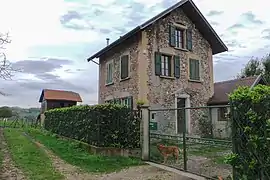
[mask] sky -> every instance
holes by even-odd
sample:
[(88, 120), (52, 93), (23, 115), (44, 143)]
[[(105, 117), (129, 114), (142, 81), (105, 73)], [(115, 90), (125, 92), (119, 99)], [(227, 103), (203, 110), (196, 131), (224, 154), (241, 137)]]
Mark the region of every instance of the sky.
[[(0, 50), (5, 53), (13, 68), (18, 70), (10, 80), (0, 80), (0, 91), (5, 92), (9, 96), (0, 96), (0, 105), (27, 107), (39, 107), (38, 99), (43, 88), (47, 88), (69, 90), (77, 92), (81, 95), (84, 104), (96, 104), (98, 87), (98, 66), (93, 63), (89, 63), (86, 59), (106, 45), (106, 38), (109, 37), (112, 42), (130, 30), (178, 2), (177, 0), (103, 0), (96, 1), (92, 0), (26, 0), (22, 1), (8, 0), (0, 0), (1, 9), (0, 14), (0, 33), (9, 33), (11, 43)], [(264, 5), (265, 0), (245, 0), (244, 6), (241, 1), (231, 0), (193, 0), (197, 6), (229, 49), (229, 51), (214, 56), (214, 81), (220, 81), (232, 79), (236, 76), (251, 57), (261, 57), (269, 53), (270, 45), (270, 22), (268, 6)]]

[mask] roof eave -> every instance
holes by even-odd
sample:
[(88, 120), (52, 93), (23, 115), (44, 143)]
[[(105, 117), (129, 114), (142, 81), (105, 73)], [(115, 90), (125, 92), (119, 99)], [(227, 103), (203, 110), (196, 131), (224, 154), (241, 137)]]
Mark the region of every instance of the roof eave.
[(190, 2), (193, 7), (200, 16), (201, 18), (206, 24), (209, 28), (212, 33), (213, 33), (215, 37), (218, 41), (220, 45), (220, 49), (216, 51), (213, 51), (212, 53), (213, 55), (228, 51), (228, 47), (225, 44), (220, 38), (213, 28), (207, 20), (203, 15), (198, 8), (194, 3), (192, 0), (188, 0), (188, 2)]

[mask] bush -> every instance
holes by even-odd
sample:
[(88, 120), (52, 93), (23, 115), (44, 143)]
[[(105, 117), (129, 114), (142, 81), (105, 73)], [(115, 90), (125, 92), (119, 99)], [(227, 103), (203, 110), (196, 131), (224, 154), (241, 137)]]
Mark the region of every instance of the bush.
[(135, 117), (133, 111), (128, 107), (116, 104), (104, 104), (91, 106), (86, 105), (80, 106), (75, 106), (64, 108), (54, 109), (50, 110), (45, 113), (46, 118), (45, 121), (45, 129), (57, 134), (82, 141), (92, 145), (103, 147), (136, 148), (140, 146), (140, 140), (139, 123), (140, 125), (139, 119)]
[(270, 179), (270, 143), (269, 139), (270, 135), (269, 133), (270, 127), (269, 116), (270, 118), (270, 87), (261, 85), (259, 85), (251, 89), (247, 87), (243, 87), (239, 88), (230, 95), (230, 100), (232, 107), (232, 114), (233, 118), (232, 125), (232, 133), (233, 139), (234, 153), (227, 157), (227, 162), (233, 165), (235, 174), (235, 179), (244, 179), (248, 180), (263, 179)]

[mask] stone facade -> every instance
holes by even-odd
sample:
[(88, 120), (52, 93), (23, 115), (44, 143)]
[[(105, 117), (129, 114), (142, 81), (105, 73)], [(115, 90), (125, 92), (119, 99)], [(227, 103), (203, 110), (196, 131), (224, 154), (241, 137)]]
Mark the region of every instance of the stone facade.
[[(100, 58), (99, 75), (99, 104), (111, 99), (118, 98), (122, 98), (132, 96), (135, 100), (138, 96), (138, 51), (139, 53), (138, 44), (140, 38), (136, 36), (116, 48), (113, 49), (113, 52), (109, 52)], [(130, 77), (124, 80), (120, 80), (120, 59), (121, 55), (125, 55), (128, 54), (130, 58), (129, 63), (130, 61)], [(113, 83), (106, 86), (106, 76), (107, 72), (106, 67), (106, 63), (109, 61), (113, 61)], [(136, 102), (133, 101), (134, 106)]]
[[(194, 107), (199, 106), (205, 106), (210, 97), (213, 95), (213, 72), (212, 51), (209, 44), (202, 36), (192, 23), (179, 8), (166, 17), (160, 20), (146, 30), (148, 41), (148, 55), (147, 53), (148, 67), (147, 71), (149, 77), (148, 84), (150, 93), (149, 93), (147, 98), (152, 109), (153, 108), (176, 108), (175, 98), (182, 95), (188, 98), (189, 97), (190, 106)], [(155, 60), (154, 53), (159, 48), (160, 52), (180, 56), (180, 78), (165, 78), (156, 76), (154, 72), (154, 62)], [(176, 22), (180, 22), (192, 30), (192, 39), (193, 45), (192, 52), (176, 49), (169, 46), (169, 24)], [(169, 110), (165, 112), (156, 112), (157, 116), (156, 118), (160, 127), (160, 131), (169, 133), (176, 132), (176, 115), (175, 111)], [(189, 58), (194, 58), (200, 60), (201, 72), (200, 70), (201, 82), (195, 82), (189, 81)], [(191, 133), (198, 134), (197, 120), (197, 116), (201, 110), (191, 110), (187, 110), (186, 114), (190, 115), (189, 122), (187, 122), (187, 130)]]
[[(153, 109), (162, 108), (176, 108), (176, 97), (182, 97), (186, 99), (185, 106), (205, 106), (207, 102), (214, 92), (213, 84), (213, 71), (212, 50), (209, 43), (203, 37), (192, 22), (183, 12), (180, 7), (156, 22), (144, 30), (132, 41), (124, 44), (117, 50), (112, 50), (115, 52), (100, 58), (100, 64), (99, 102), (101, 103), (110, 98), (124, 96), (132, 95), (134, 105), (138, 99), (142, 100)], [(180, 57), (180, 78), (170, 77), (161, 77), (155, 75), (155, 52), (158, 51), (172, 55), (176, 55)], [(192, 52), (185, 49), (177, 49), (169, 45), (169, 25), (178, 22), (192, 30)], [(168, 110), (166, 111), (159, 111), (155, 112), (155, 119), (158, 123), (158, 131), (165, 133), (176, 133), (176, 124), (177, 110)], [(130, 79), (122, 82), (119, 79), (119, 56), (126, 52), (130, 53), (131, 61), (131, 74)], [(198, 118), (204, 110), (186, 110), (187, 120), (187, 132), (194, 134), (198, 134)], [(189, 80), (189, 58), (200, 60), (200, 82), (195, 82)], [(105, 62), (109, 60), (114, 60), (115, 69), (114, 76), (114, 85), (105, 86)]]

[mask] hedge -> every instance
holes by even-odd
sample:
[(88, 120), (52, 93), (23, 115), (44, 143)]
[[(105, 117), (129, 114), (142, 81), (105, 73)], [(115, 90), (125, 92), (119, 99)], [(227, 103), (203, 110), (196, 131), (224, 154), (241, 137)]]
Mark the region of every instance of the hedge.
[(230, 103), (232, 108), (231, 116), (232, 114), (233, 149), (234, 153), (227, 157), (227, 162), (231, 164), (234, 168), (234, 179), (243, 180), (270, 179), (270, 110), (270, 87), (268, 86), (259, 85), (251, 89), (247, 87), (243, 87), (239, 88), (233, 92), (230, 96)]
[(104, 147), (134, 148), (138, 148), (140, 145), (140, 124), (139, 119), (135, 116), (133, 111), (128, 107), (116, 104), (104, 104), (100, 105), (96, 105), (92, 106), (85, 105), (54, 109), (45, 112), (45, 129), (57, 134), (82, 141), (95, 146)]

